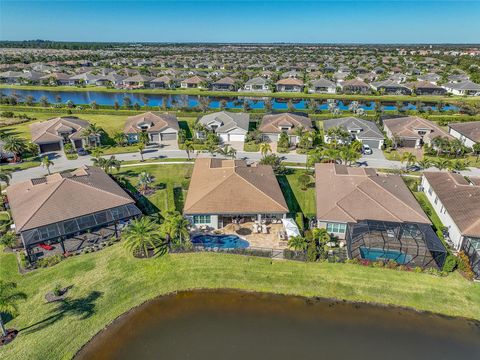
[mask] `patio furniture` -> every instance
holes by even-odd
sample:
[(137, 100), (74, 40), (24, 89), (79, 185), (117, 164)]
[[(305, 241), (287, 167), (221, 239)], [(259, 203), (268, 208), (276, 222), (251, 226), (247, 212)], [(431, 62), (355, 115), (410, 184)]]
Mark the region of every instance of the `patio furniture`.
[(266, 234), (270, 233), (268, 231), (268, 229), (266, 225), (262, 225), (262, 234)]
[(40, 246), (40, 247), (45, 250), (50, 251), (54, 249), (54, 247), (50, 245), (46, 244), (42, 244), (44, 243), (38, 245)]
[(255, 234), (259, 233), (258, 232), (258, 228), (256, 224), (253, 224), (252, 227), (252, 232)]

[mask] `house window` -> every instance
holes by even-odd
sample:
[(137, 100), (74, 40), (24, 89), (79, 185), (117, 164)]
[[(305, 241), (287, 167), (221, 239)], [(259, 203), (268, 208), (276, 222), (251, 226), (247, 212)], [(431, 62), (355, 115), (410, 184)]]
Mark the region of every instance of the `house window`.
[(346, 224), (338, 223), (327, 223), (327, 227), (326, 228), (329, 233), (339, 233), (344, 234), (346, 231)]
[(432, 195), (433, 191), (432, 187), (429, 187), (428, 193), (430, 194), (428, 195)]
[(193, 223), (196, 224), (210, 224), (211, 222), (211, 216), (209, 215), (197, 215), (193, 216)]
[(436, 195), (434, 202), (434, 204), (437, 204), (438, 202), (438, 198)]

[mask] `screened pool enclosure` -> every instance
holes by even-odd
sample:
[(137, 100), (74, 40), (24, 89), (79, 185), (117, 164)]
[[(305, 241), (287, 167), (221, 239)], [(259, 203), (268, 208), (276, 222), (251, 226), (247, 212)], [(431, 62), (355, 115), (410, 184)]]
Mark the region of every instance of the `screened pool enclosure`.
[(399, 223), (368, 220), (364, 220), (357, 223), (348, 223), (346, 238), (349, 258), (356, 258), (374, 261), (388, 261), (393, 260), (402, 265), (425, 268), (428, 267), (442, 268), (447, 254), (446, 249), (429, 224), (415, 223)]

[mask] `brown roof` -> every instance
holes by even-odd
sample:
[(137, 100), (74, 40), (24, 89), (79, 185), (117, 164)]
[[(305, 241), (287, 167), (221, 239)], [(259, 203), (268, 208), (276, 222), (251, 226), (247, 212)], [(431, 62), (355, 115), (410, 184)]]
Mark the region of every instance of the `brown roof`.
[(417, 132), (416, 130), (430, 130), (431, 132), (423, 136), (423, 138), (428, 137), (428, 138), (432, 139), (439, 136), (448, 138), (453, 140), (453, 137), (434, 123), (432, 122), (416, 116), (409, 116), (411, 117), (406, 117), (387, 119), (383, 121), (385, 127), (386, 127), (391, 131), (393, 135), (405, 138), (413, 138), (418, 139), (422, 138)]
[(480, 121), (473, 121), (471, 122), (453, 123), (449, 124), (449, 127), (454, 130), (458, 132), (476, 143), (480, 142)]
[(347, 80), (342, 82), (341, 85), (343, 87), (349, 86), (360, 87), (364, 87), (369, 88), (369, 85), (363, 81), (358, 79), (350, 79), (352, 80)]
[(433, 190), (450, 216), (458, 227), (462, 234), (467, 236), (480, 237), (480, 178), (471, 178), (469, 183), (462, 175), (445, 172), (425, 172), (424, 175), (430, 185), (432, 186)]
[(292, 126), (288, 133), (293, 133), (296, 128), (302, 127), (306, 131), (312, 130), (312, 123), (311, 119), (305, 116), (298, 115), (289, 113), (281, 113), (283, 114), (269, 115), (265, 115), (262, 119), (262, 121), (259, 127), (260, 132), (265, 133), (279, 133), (282, 131), (279, 126)]
[(236, 80), (230, 77), (224, 77), (214, 82), (214, 84), (223, 84), (234, 85)]
[(195, 75), (182, 81), (183, 83), (198, 84), (199, 84), (205, 81), (205, 79), (199, 76)]
[(101, 168), (85, 166), (70, 173), (57, 173), (42, 178), (29, 180), (11, 185), (7, 188), (7, 196), (16, 228), (18, 232), (66, 220), (120, 206), (135, 203)]
[(357, 222), (363, 220), (373, 220), (399, 222), (431, 223), (401, 178), (395, 175), (378, 175), (374, 169), (368, 168), (356, 168), (335, 164), (316, 164), (315, 168), (316, 184), (316, 196), (317, 218), (322, 221), (343, 222)]
[(285, 78), (285, 79), (278, 80), (276, 84), (279, 85), (294, 85), (303, 86), (304, 84), (302, 80), (294, 78)]
[(207, 158), (198, 158), (195, 163), (187, 196), (184, 209), (184, 214), (246, 214), (269, 213), (288, 213), (288, 208), (281, 189), (271, 167), (266, 165), (248, 166), (243, 160), (227, 160)]
[(82, 138), (81, 131), (89, 126), (89, 122), (75, 117), (58, 117), (42, 122), (34, 123), (30, 125), (30, 129), (32, 142), (37, 143), (57, 142), (62, 140), (62, 136), (58, 135), (58, 131), (64, 131), (70, 133), (69, 137), (74, 139), (78, 138)]
[(175, 115), (166, 114), (158, 112), (147, 112), (145, 113), (129, 117), (128, 116), (124, 129), (124, 133), (128, 134), (133, 133), (142, 132), (138, 125), (144, 123), (149, 123), (150, 127), (145, 131), (150, 132), (160, 132), (168, 128), (170, 128), (178, 131), (179, 129), (178, 121)]

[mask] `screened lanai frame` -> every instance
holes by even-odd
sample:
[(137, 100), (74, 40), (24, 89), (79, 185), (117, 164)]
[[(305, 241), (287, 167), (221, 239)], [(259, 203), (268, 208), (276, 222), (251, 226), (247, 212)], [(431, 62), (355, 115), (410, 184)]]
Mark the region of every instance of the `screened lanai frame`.
[(470, 260), (470, 264), (475, 275), (475, 279), (480, 279), (480, 237), (470, 237), (466, 236), (463, 242), (462, 249), (466, 254)]
[(349, 258), (363, 258), (362, 251), (368, 251), (372, 250), (387, 253), (400, 253), (398, 262), (411, 267), (419, 267), (423, 268), (432, 267), (441, 269), (445, 261), (447, 254), (447, 250), (429, 224), (413, 223), (405, 223), (389, 222), (373, 220), (363, 220), (356, 223), (349, 223), (347, 227), (346, 239)]
[(108, 209), (98, 212), (70, 219), (27, 230), (21, 232), (22, 241), (26, 249), (40, 243), (48, 241), (59, 241), (75, 234), (87, 231), (89, 229), (111, 225), (121, 220), (126, 220), (141, 215), (141, 211), (133, 204), (128, 204)]

